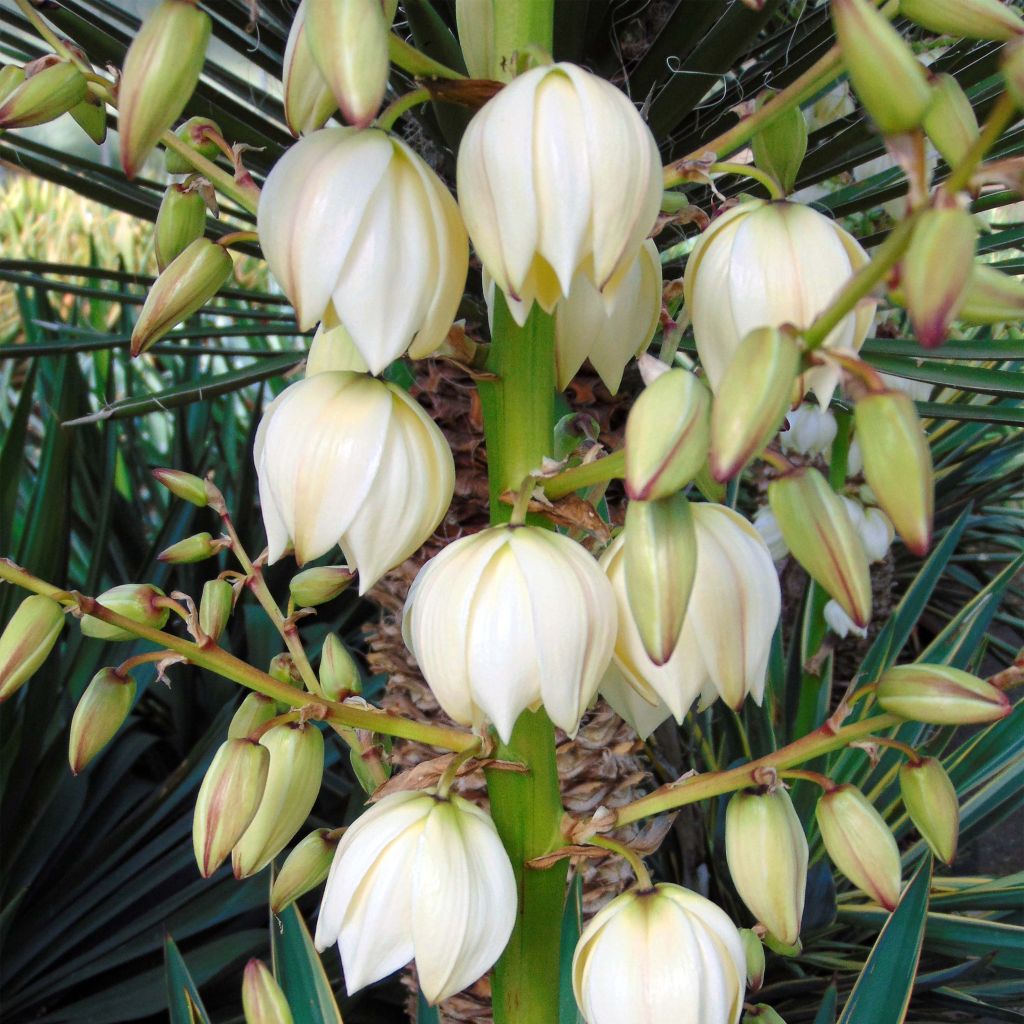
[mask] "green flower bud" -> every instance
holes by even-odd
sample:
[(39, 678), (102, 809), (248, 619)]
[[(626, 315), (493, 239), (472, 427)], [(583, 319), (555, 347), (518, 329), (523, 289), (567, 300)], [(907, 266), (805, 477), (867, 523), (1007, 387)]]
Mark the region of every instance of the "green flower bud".
[(760, 989), (763, 983), (765, 971), (765, 955), (763, 943), (756, 933), (751, 929), (738, 929), (745, 955), (747, 988), (751, 991), (756, 991)]
[(1001, 68), (1007, 91), (1014, 100), (1018, 108), (1024, 110), (1024, 40), (1017, 40), (1004, 46), (1004, 51)]
[(836, 867), (861, 891), (891, 912), (899, 900), (901, 884), (901, 866), (897, 844), (885, 821), (860, 790), (848, 783), (823, 794), (817, 805), (816, 818), (825, 848)]
[(142, 308), (132, 333), (131, 344), (131, 356), (136, 356), (147, 350), (169, 331), (195, 313), (211, 299), (230, 277), (233, 265), (231, 256), (224, 247), (204, 237), (195, 240), (158, 276)]
[(267, 669), (269, 675), (278, 681), (299, 689), (303, 688), (303, 681), (300, 673), (291, 655), (287, 653), (281, 653), (272, 658)]
[(292, 902), (321, 884), (327, 877), (339, 840), (331, 837), (329, 829), (318, 829), (302, 839), (289, 854), (274, 880), (270, 900), (270, 906), (273, 913), (278, 914)]
[[(165, 596), (163, 590), (148, 584), (127, 584), (114, 587), (100, 595), (95, 601), (104, 608), (146, 626), (161, 630), (167, 622), (169, 610), (155, 604), (156, 600)], [(122, 641), (135, 639), (135, 634), (91, 615), (84, 615), (79, 623), (84, 636), (111, 641)]]
[(177, 497), (190, 502), (199, 507), (207, 507), (209, 500), (209, 493), (207, 482), (198, 476), (177, 470), (160, 468), (152, 471), (154, 478)]
[(327, 566), (307, 569), (300, 572), (289, 583), (290, 596), (297, 607), (314, 607), (330, 601), (338, 596), (354, 582), (357, 575), (346, 566)]
[(341, 700), (348, 696), (361, 691), (360, 672), (352, 656), (337, 636), (332, 633), (325, 638), (322, 649), (320, 662), (319, 679), (325, 697), (331, 700)]
[(0, 702), (5, 701), (30, 679), (46, 659), (55, 645), (64, 622), (64, 608), (57, 602), (42, 595), (33, 595), (23, 600), (0, 636)]
[(983, 264), (975, 263), (964, 301), (958, 316), (961, 321), (976, 324), (994, 324), (1024, 319), (1024, 281), (1012, 275)]
[[(32, 73), (32, 64), (24, 73), (25, 79), (14, 86), (0, 102), (0, 129), (22, 128), (48, 123), (79, 104), (85, 99), (87, 92), (87, 82), (81, 71), (71, 62), (51, 58), (41, 65), (41, 69)], [(7, 86), (16, 82), (16, 76), (9, 72)]]
[(876, 698), (884, 711), (908, 719), (934, 725), (962, 725), (986, 723), (1001, 719), (1010, 713), (1011, 705), (1006, 694), (986, 681), (961, 670), (945, 665), (917, 663), (892, 667), (884, 672), (877, 683)]
[(219, 640), (233, 611), (234, 599), (234, 587), (225, 579), (212, 579), (204, 584), (199, 606), (199, 626), (202, 633), (215, 641)]
[(263, 868), (281, 851), (307, 819), (318, 794), (323, 773), (324, 747), (322, 733), (312, 724), (289, 723), (273, 727), (261, 737), (260, 742), (270, 753), (270, 767), (265, 789), (257, 812), (250, 825), (233, 849), (232, 860), (235, 877), (240, 879), (251, 876)]
[[(210, 140), (207, 135), (208, 130), (222, 136), (220, 128), (216, 122), (209, 118), (200, 116), (193, 116), (175, 130), (174, 135), (195, 150), (202, 156), (212, 161), (222, 152), (216, 142)], [(194, 171), (194, 166), (174, 149), (165, 149), (165, 167), (168, 174), (188, 174)]]
[(105, 102), (88, 91), (86, 97), (82, 102), (71, 108), (70, 114), (91, 140), (98, 145), (105, 141), (107, 132), (107, 110)]
[(245, 968), (243, 978), (242, 999), (245, 1024), (293, 1024), (293, 1016), (283, 991), (268, 968), (261, 960), (254, 958), (249, 960)]
[(712, 406), (709, 466), (714, 479), (724, 482), (738, 475), (750, 460), (760, 454), (782, 425), (791, 402), (794, 383), (800, 370), (801, 350), (792, 332), (764, 326), (747, 334), (726, 369)]
[(802, 826), (787, 791), (780, 787), (773, 790), (751, 789), (739, 791), (729, 801), (726, 813), (726, 853), (730, 874), (742, 900), (760, 924), (785, 945), (795, 945), (799, 940), (807, 879), (808, 845)]
[(154, 240), (157, 263), (161, 272), (194, 241), (203, 235), (206, 222), (206, 204), (199, 192), (181, 184), (173, 184), (165, 191), (156, 220)]
[(627, 508), (624, 532), (624, 561), (626, 592), (631, 614), (645, 651), (655, 665), (664, 665), (673, 654), (679, 641), (697, 567), (697, 537), (689, 501), (680, 493), (654, 501), (629, 501)]
[(955, 787), (941, 763), (936, 758), (926, 758), (918, 762), (907, 761), (900, 767), (899, 776), (901, 795), (909, 816), (927, 844), (938, 858), (946, 864), (952, 864), (956, 854), (959, 826), (959, 805)]
[(904, 300), (919, 342), (926, 348), (935, 348), (945, 340), (950, 326), (964, 302), (973, 272), (977, 233), (972, 217), (966, 210), (955, 208), (927, 210), (921, 217), (915, 228), (902, 264), (901, 282)]
[(108, 743), (120, 728), (127, 717), (136, 696), (136, 682), (130, 674), (120, 675), (112, 668), (103, 668), (93, 677), (78, 703), (72, 718), (69, 741), (69, 761), (72, 773), (78, 775)]
[(927, 553), (931, 542), (934, 496), (934, 476), (930, 449), (911, 398), (899, 390), (865, 395), (855, 404), (855, 428), (863, 462), (864, 475), (877, 500), (910, 550), (921, 557)]
[(855, 92), (866, 110), (883, 134), (897, 134), (912, 130), (920, 124), (930, 103), (931, 97), (923, 66), (917, 61), (911, 48), (870, 0), (833, 0), (831, 7), (835, 30), (845, 65)]
[(707, 457), (709, 431), (710, 393), (690, 371), (679, 368), (665, 372), (644, 389), (630, 411), (625, 430), (625, 486), (630, 500), (651, 501), (666, 497), (678, 491), (699, 473)]
[(870, 622), (872, 601), (869, 569), (864, 547), (841, 499), (817, 470), (809, 467), (794, 471), (771, 482), (768, 489), (769, 502), (784, 541), (794, 557), (842, 608), (858, 627), (865, 628)]
[(228, 729), (228, 739), (245, 739), (255, 730), (277, 715), (277, 703), (274, 699), (255, 692), (247, 695), (235, 712)]
[(740, 1024), (785, 1024), (784, 1020), (773, 1008), (766, 1004), (755, 1004), (752, 1009), (745, 1010)]
[(191, 0), (163, 0), (146, 17), (126, 53), (118, 91), (121, 162), (127, 178), (134, 178), (162, 136), (180, 116), (191, 96), (199, 79), (211, 30), (210, 18)]
[(307, 36), (305, 16), (306, 0), (302, 1), (296, 11), (285, 49), (281, 79), (282, 83), (285, 120), (292, 134), (297, 137), (321, 128), (337, 108), (337, 104), (314, 59)]
[(948, 74), (932, 75), (932, 100), (924, 119), (923, 126), (929, 138), (948, 165), (954, 166), (962, 160), (979, 135), (978, 123), (969, 99), (955, 78)]
[(221, 864), (252, 823), (260, 806), (271, 768), (271, 754), (266, 746), (246, 739), (229, 739), (220, 746), (202, 782), (196, 802), (193, 825), (193, 843), (196, 860), (202, 877), (209, 877)]
[(15, 65), (5, 65), (0, 70), (0, 104), (19, 86), (25, 81), (25, 74), (24, 69)]
[[(752, 148), (756, 166), (769, 174), (781, 185), (784, 192), (789, 193), (795, 184), (807, 147), (808, 132), (803, 114), (799, 107), (791, 107), (752, 137)], [(762, 91), (756, 102), (757, 109), (777, 94), (775, 90)]]
[(910, 20), (936, 34), (983, 40), (1008, 41), (1024, 34), (1024, 19), (999, 0), (900, 0), (900, 14)]
[(166, 548), (157, 556), (158, 560), (171, 564), (192, 564), (205, 560), (218, 554), (223, 545), (216, 542), (209, 532), (202, 532), (186, 538)]

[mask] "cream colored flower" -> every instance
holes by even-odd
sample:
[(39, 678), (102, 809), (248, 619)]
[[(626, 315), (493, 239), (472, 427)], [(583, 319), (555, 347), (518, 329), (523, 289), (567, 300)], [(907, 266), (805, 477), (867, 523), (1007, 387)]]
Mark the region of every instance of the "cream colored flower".
[(573, 736), (611, 658), (615, 629), (615, 600), (611, 587), (597, 563), (584, 548), (567, 537), (533, 526), (498, 526), (453, 542), (424, 566), (414, 582), (405, 606), (403, 636), (441, 706), (454, 721), (480, 728), (489, 719), (506, 742), (520, 713), (543, 705), (552, 722)]
[(624, 549), (621, 536), (606, 551), (600, 560), (614, 588), (620, 617), (613, 660), (628, 682), (652, 705), (662, 700), (679, 722), (702, 692), (714, 692), (733, 708), (738, 708), (749, 693), (759, 705), (762, 701), (771, 643), (781, 604), (778, 580), (769, 549), (756, 529), (735, 511), (719, 505), (694, 502), (692, 510), (697, 537), (697, 570), (679, 641), (668, 661), (658, 667), (646, 654), (629, 607), (625, 584)]
[(525, 318), (535, 300), (550, 314), (560, 297), (568, 297), (574, 276), (581, 271), (609, 301), (627, 274), (658, 215), (662, 191), (661, 163), (654, 138), (630, 100), (610, 83), (572, 64), (560, 63), (533, 68), (513, 80), (476, 114), (465, 133), (458, 153), (457, 180), (459, 201), (469, 234), (484, 266), (502, 291), (523, 306), (514, 315)]
[(587, 1024), (664, 1024), (684, 1020), (689, 1024), (738, 1024), (742, 1010), (746, 971), (743, 945), (735, 925), (720, 908), (698, 894), (676, 885), (661, 883), (648, 890), (632, 890), (614, 899), (593, 918), (580, 937), (574, 957), (572, 972), (574, 996)]
[[(702, 364), (715, 390), (742, 339), (754, 328), (782, 326), (787, 323), (806, 329), (823, 312), (852, 275), (869, 259), (857, 241), (837, 224), (811, 208), (794, 203), (753, 200), (739, 204), (717, 218), (699, 238), (689, 258), (684, 279), (684, 294)], [(867, 299), (841, 321), (826, 339), (823, 347), (858, 351), (872, 323), (876, 303)], [(823, 408), (827, 406), (839, 381), (839, 369), (829, 366), (816, 366), (803, 375), (803, 386), (814, 392)]]
[(488, 814), (455, 794), (444, 798), (429, 790), (387, 794), (351, 825), (340, 842), (327, 881), (314, 938), (319, 951), (337, 942), (349, 995), (381, 979), (415, 959), (419, 984), (430, 1004), (437, 1003), (473, 983), (493, 966), (508, 941), (516, 916), (516, 887), (511, 864)]
[(641, 740), (647, 739), (661, 723), (672, 717), (672, 713), (666, 704), (652, 694), (655, 703), (647, 696), (641, 695), (640, 691), (627, 680), (613, 660), (606, 670), (599, 687), (600, 694), (614, 711), (635, 730)]
[(368, 372), (368, 367), (345, 328), (332, 315), (318, 326), (307, 354), (305, 374), (307, 377), (324, 372), (337, 371)]
[(837, 423), (831, 410), (804, 403), (787, 413), (786, 419), (789, 426), (779, 434), (781, 446), (784, 451), (802, 454), (820, 454), (830, 447), (837, 433)]
[(372, 373), (378, 373), (408, 349), (415, 359), (430, 354), (445, 340), (464, 290), (469, 247), (456, 204), (441, 181), (408, 145), (382, 131), (333, 127), (314, 132), (296, 143), (270, 171), (259, 201), (258, 224), (261, 246), (273, 274), (293, 303), (302, 330), (332, 315), (345, 327)]
[(292, 545), (299, 564), (325, 555), (336, 544), (341, 547), (349, 567), (359, 573), (360, 593), (365, 593), (383, 574), (409, 557), (433, 533), (449, 506), (454, 489), (454, 461), (443, 434), (415, 400), (397, 386), (352, 372), (326, 371), (290, 385), (267, 409), (257, 431), (254, 453), (271, 564)]

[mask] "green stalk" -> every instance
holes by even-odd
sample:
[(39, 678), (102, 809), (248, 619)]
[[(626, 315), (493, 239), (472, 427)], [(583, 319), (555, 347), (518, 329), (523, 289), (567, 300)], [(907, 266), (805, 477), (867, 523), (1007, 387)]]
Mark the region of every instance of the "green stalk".
[(494, 52), (492, 76), (496, 81), (509, 82), (517, 73), (517, 58), (528, 46), (551, 53), (553, 49), (554, 0), (494, 0)]

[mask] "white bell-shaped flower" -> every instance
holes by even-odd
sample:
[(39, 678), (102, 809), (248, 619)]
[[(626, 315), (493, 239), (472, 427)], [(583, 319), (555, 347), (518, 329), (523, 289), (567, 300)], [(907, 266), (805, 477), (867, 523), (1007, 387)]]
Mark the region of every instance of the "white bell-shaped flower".
[(291, 148), (269, 173), (260, 198), (257, 223), (262, 249), (272, 273), (293, 303), (300, 328), (308, 329), (332, 312), (344, 326), (372, 373), (378, 373), (408, 349), (415, 359), (431, 354), (443, 342), (453, 321), (464, 289), (468, 260), (468, 241), (453, 197), (421, 158), (402, 141), (380, 130), (333, 127), (311, 133)]
[(739, 514), (721, 505), (694, 502), (692, 510), (697, 539), (697, 570), (680, 637), (673, 653), (663, 665), (655, 665), (645, 651), (629, 605), (626, 589), (623, 540), (619, 536), (602, 556), (601, 563), (613, 585), (617, 601), (619, 621), (614, 656), (615, 664), (635, 690), (653, 705), (663, 701), (680, 722), (700, 694), (716, 694), (737, 710), (749, 693), (759, 705), (762, 701), (772, 638), (781, 608), (780, 588), (771, 553), (758, 531)]
[(574, 955), (572, 974), (574, 995), (586, 1024), (665, 1024), (682, 1020), (689, 1024), (737, 1024), (742, 1013), (747, 964), (739, 932), (725, 912), (705, 898), (678, 885), (662, 883), (646, 890), (634, 889), (615, 898), (595, 916), (582, 933)]
[(335, 853), (324, 893), (314, 941), (320, 951), (337, 942), (349, 994), (385, 977), (415, 959), (419, 984), (431, 1005), (462, 990), (486, 973), (503, 952), (516, 918), (516, 886), (511, 864), (489, 815), (473, 804), (455, 795), (443, 797), (431, 790), (387, 794), (348, 828)]
[(345, 328), (332, 316), (318, 326), (307, 353), (305, 375), (309, 377), (319, 373), (333, 371), (349, 371), (367, 374), (368, 368), (366, 364)]
[(849, 518), (857, 532), (869, 562), (876, 562), (884, 560), (895, 537), (895, 532), (892, 522), (886, 514), (876, 507), (863, 505), (856, 499), (843, 495), (842, 500)]
[(397, 386), (354, 372), (324, 371), (292, 384), (268, 406), (257, 432), (254, 453), (271, 564), (292, 546), (300, 566), (340, 545), (349, 567), (359, 573), (360, 593), (365, 593), (383, 574), (409, 557), (432, 533), (446, 513), (454, 491), (454, 461), (442, 432), (412, 397)]
[(768, 504), (757, 508), (753, 521), (753, 525), (767, 545), (774, 562), (779, 563), (785, 560), (789, 553), (788, 549), (775, 516)]
[(615, 596), (597, 562), (584, 548), (570, 538), (533, 526), (498, 526), (453, 542), (422, 568), (409, 593), (404, 613), (403, 636), (441, 707), (457, 722), (480, 728), (486, 720), (492, 721), (505, 742), (521, 712), (543, 705), (552, 722), (573, 736), (612, 656), (616, 619)]
[(610, 301), (657, 219), (662, 193), (661, 163), (654, 138), (630, 99), (608, 82), (572, 64), (558, 63), (532, 68), (509, 83), (474, 116), (463, 137), (458, 156), (457, 183), (459, 202), (473, 246), (490, 275), (505, 294), (523, 303), (516, 316), (525, 318), (535, 300), (551, 314), (559, 298), (568, 296), (574, 278), (581, 270)]
[(867, 636), (867, 629), (857, 626), (852, 619), (840, 605), (834, 600), (830, 599), (826, 604), (823, 610), (823, 616), (828, 628), (840, 638), (844, 639), (851, 634), (863, 638)]
[(836, 435), (838, 427), (834, 416), (831, 410), (805, 403), (787, 413), (787, 429), (780, 432), (780, 442), (784, 451), (808, 455), (820, 454), (830, 447)]
[[(613, 660), (606, 670), (599, 687), (599, 693), (616, 713), (633, 728), (641, 740), (646, 740), (661, 723), (672, 717), (672, 713), (668, 706), (651, 694), (650, 698), (642, 695), (624, 676)], [(653, 698), (657, 703), (650, 703)]]
[[(716, 219), (697, 241), (687, 263), (684, 280), (684, 296), (701, 362), (715, 391), (745, 335), (756, 328), (789, 325), (805, 329), (824, 311), (855, 272), (867, 262), (868, 256), (854, 238), (826, 216), (798, 203), (753, 201), (739, 203)], [(876, 301), (864, 300), (829, 333), (823, 347), (858, 351), (873, 321)], [(803, 374), (803, 387), (814, 392), (823, 408), (827, 406), (840, 379), (839, 369), (831, 366), (816, 366)]]

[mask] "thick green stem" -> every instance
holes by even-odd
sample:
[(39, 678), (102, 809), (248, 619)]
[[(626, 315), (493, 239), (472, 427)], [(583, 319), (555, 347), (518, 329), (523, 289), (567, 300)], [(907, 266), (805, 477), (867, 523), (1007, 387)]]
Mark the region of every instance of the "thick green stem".
[(509, 82), (517, 73), (517, 57), (528, 47), (538, 48), (549, 53), (553, 50), (554, 0), (501, 0), (494, 3), (494, 53), (492, 69), (492, 76), (496, 81)]

